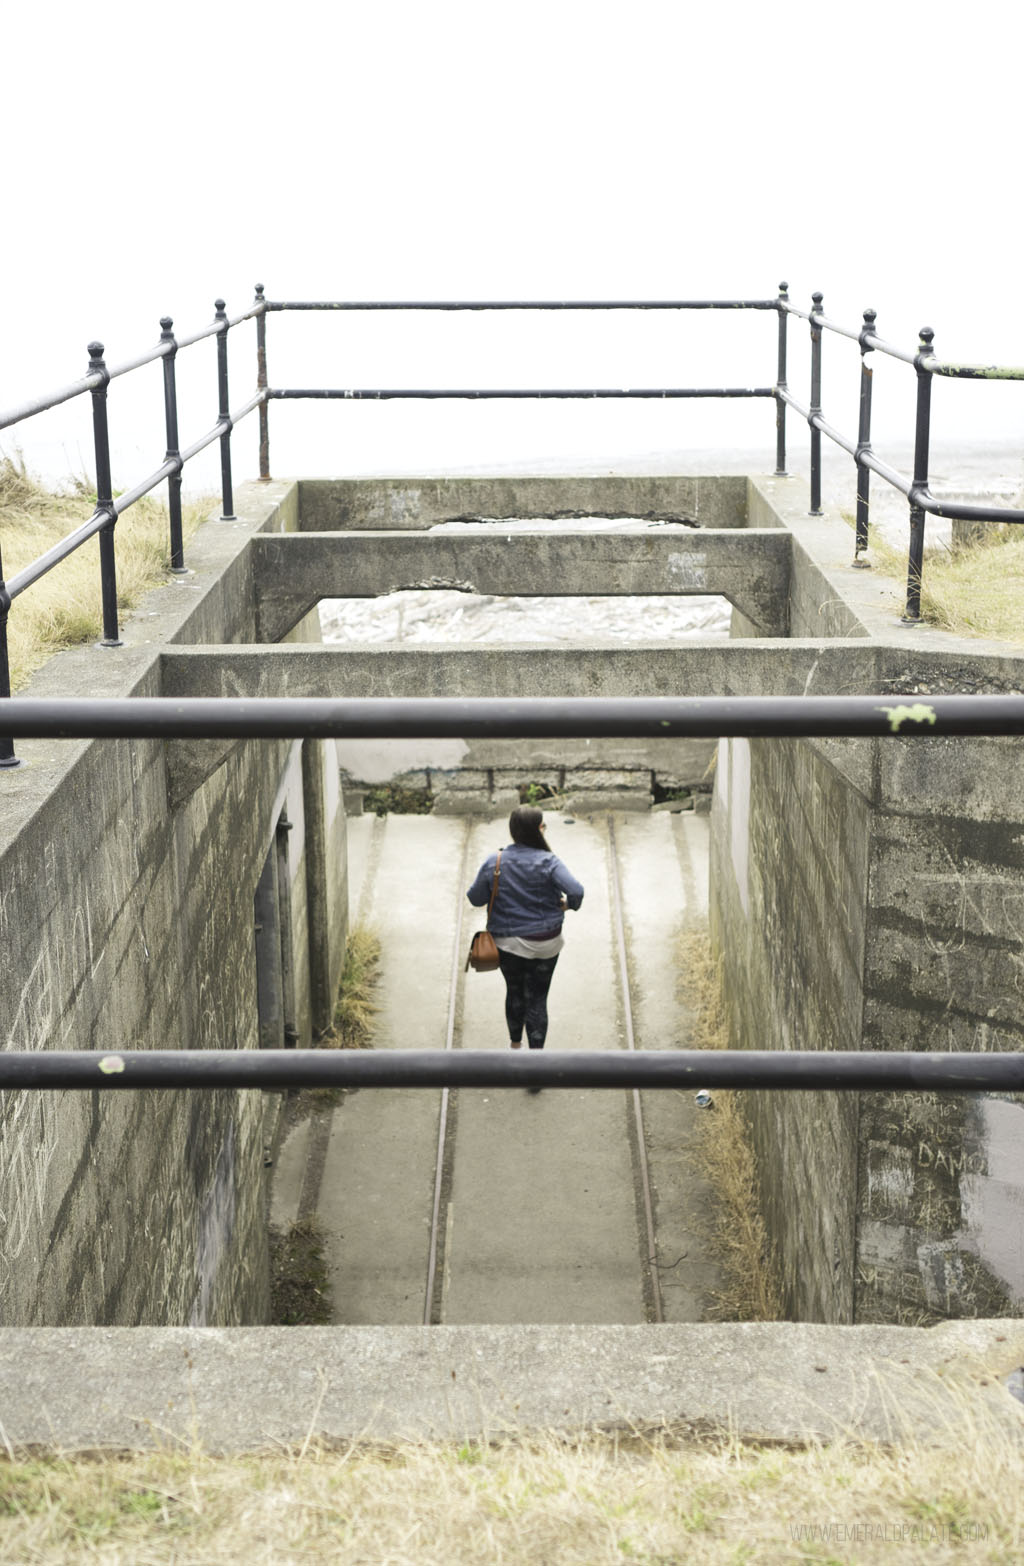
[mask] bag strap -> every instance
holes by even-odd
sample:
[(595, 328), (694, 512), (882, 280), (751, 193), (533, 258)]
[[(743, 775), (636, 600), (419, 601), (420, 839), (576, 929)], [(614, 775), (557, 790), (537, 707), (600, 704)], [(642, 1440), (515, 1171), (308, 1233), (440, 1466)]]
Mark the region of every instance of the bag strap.
[(497, 856), (493, 881), (492, 890), (487, 913), (487, 926), (489, 927), (491, 913), (497, 893), (500, 873), (500, 862), (502, 850), (499, 849)]

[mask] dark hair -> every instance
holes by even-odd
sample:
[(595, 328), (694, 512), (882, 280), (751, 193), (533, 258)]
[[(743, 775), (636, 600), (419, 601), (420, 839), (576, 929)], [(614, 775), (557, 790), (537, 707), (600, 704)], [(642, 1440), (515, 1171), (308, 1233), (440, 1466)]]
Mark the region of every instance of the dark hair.
[(549, 846), (544, 836), (542, 811), (535, 806), (521, 805), (512, 810), (509, 820), (509, 826), (512, 838), (515, 843), (540, 849), (547, 850)]

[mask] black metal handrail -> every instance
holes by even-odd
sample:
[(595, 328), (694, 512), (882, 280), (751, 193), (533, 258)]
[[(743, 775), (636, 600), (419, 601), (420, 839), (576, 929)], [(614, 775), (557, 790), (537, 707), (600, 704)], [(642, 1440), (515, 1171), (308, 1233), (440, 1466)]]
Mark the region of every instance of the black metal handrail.
[[(925, 515), (951, 520), (1018, 524), (1024, 522), (1024, 510), (942, 500), (929, 492), (931, 378), (936, 375), (954, 379), (1024, 381), (1023, 367), (959, 364), (942, 361), (933, 352), (934, 330), (922, 326), (917, 353), (908, 352), (880, 337), (875, 330), (876, 310), (864, 310), (862, 327), (856, 331), (830, 319), (822, 312), (823, 294), (815, 291), (810, 312), (803, 312), (789, 302), (786, 283), (782, 283), (779, 298), (780, 359), (776, 393), (783, 407), (791, 407), (808, 421), (811, 433), (811, 515), (821, 515), (821, 478), (820, 437), (822, 433), (855, 458), (858, 475), (855, 564), (868, 548), (869, 476), (872, 471), (902, 492), (910, 503), (910, 531), (906, 601), (903, 624), (920, 624)], [(911, 366), (916, 370), (917, 386), (913, 475), (909, 478), (876, 457), (871, 445), (871, 405), (872, 371), (866, 355), (875, 351)], [(861, 351), (859, 428), (855, 442), (824, 420), (821, 403), (822, 334), (825, 330), (858, 342)], [(811, 402), (806, 408), (791, 394), (786, 383), (785, 352), (786, 319), (791, 315), (807, 321), (811, 331)], [(784, 468), (784, 433), (780, 433), (781, 458), (777, 470)]]
[(785, 1091), (1014, 1092), (1024, 1091), (1024, 1052), (651, 1050), (550, 1053), (467, 1050), (221, 1050), (85, 1051), (0, 1051), (0, 1089), (113, 1090), (347, 1088), (493, 1088), (684, 1089), (688, 1087)]
[(471, 698), (407, 697), (373, 698), (241, 697), (10, 698), (4, 708), (4, 725), (19, 738), (204, 738), (249, 739), (490, 738), (804, 738), (819, 737), (944, 738), (954, 736), (1018, 736), (1024, 733), (1024, 696), (1008, 694), (940, 695), (927, 698), (879, 695), (782, 697), (475, 697)]
[[(814, 293), (809, 313), (790, 303), (787, 283), (781, 283), (778, 298), (746, 300), (482, 301), (268, 301), (258, 283), (254, 305), (232, 318), (219, 298), (213, 323), (176, 339), (171, 318), (163, 317), (157, 346), (120, 364), (107, 366), (102, 343), (90, 343), (89, 374), (77, 381), (0, 414), (0, 431), (87, 392), (92, 396), (97, 495), (93, 517), (5, 583), (0, 553), (0, 700), (10, 696), (6, 622), (13, 600), (92, 537), (99, 534), (104, 648), (120, 647), (114, 545), (115, 521), (136, 501), (166, 479), (168, 486), (171, 571), (184, 571), (181, 518), (181, 474), (186, 463), (215, 441), (220, 441), (222, 518), (234, 517), (230, 442), (233, 427), (254, 410), (259, 410), (259, 476), (270, 477), (268, 408), (270, 400), (515, 399), (635, 399), (774, 398), (776, 405), (776, 474), (786, 473), (786, 408), (791, 407), (808, 421), (811, 447), (811, 515), (821, 514), (821, 438), (823, 434), (855, 458), (858, 477), (855, 564), (868, 546), (869, 476), (872, 471), (906, 495), (910, 505), (910, 540), (905, 624), (919, 624), (925, 514), (972, 521), (1023, 522), (1024, 511), (937, 500), (928, 489), (931, 377), (1024, 380), (1024, 369), (944, 363), (932, 353), (933, 332), (923, 327), (917, 354), (903, 350), (877, 336), (874, 310), (864, 311), (864, 325), (856, 331), (830, 319), (822, 312), (823, 294)], [(662, 388), (487, 389), (271, 388), (267, 376), (266, 317), (279, 312), (697, 311), (777, 311), (778, 320), (777, 380), (774, 386)], [(111, 381), (159, 360), (163, 363), (167, 447), (164, 461), (153, 473), (116, 498), (112, 495), (106, 389)], [(871, 445), (871, 372), (866, 356), (875, 350), (914, 367), (918, 378), (914, 473), (909, 479), (875, 455)], [(183, 450), (179, 444), (175, 371), (177, 353), (211, 336), (217, 339), (218, 410), (216, 424)], [(861, 350), (860, 420), (855, 442), (825, 420), (821, 400), (822, 334), (828, 331), (858, 342)], [(230, 329), (252, 318), (256, 321), (257, 381), (255, 394), (232, 412), (229, 402), (227, 340)], [(790, 315), (808, 321), (811, 332), (811, 392), (807, 408), (794, 397), (787, 384), (787, 324)], [(10, 739), (0, 734), (0, 768), (18, 765)]]
[[(1024, 380), (1024, 368), (945, 363), (932, 353), (933, 330), (922, 327), (917, 352), (909, 352), (881, 338), (875, 330), (876, 311), (865, 310), (861, 328), (849, 328), (823, 314), (823, 293), (813, 293), (811, 311), (802, 311), (789, 300), (787, 282), (781, 282), (778, 298), (745, 300), (503, 301), (267, 301), (266, 311), (378, 312), (383, 311), (614, 311), (775, 310), (778, 314), (777, 380), (773, 387), (566, 390), (554, 389), (268, 389), (267, 400), (292, 399), (383, 400), (400, 399), (449, 399), (750, 398), (774, 397), (776, 404), (776, 476), (786, 474), (786, 407), (806, 418), (810, 434), (811, 515), (821, 514), (821, 438), (822, 434), (853, 456), (857, 469), (857, 502), (854, 564), (860, 564), (868, 547), (870, 475), (872, 471), (906, 496), (910, 506), (910, 537), (904, 624), (919, 625), (925, 515), (977, 522), (1024, 522), (1024, 510), (943, 500), (931, 495), (928, 485), (931, 376), (990, 380)], [(871, 446), (871, 369), (866, 356), (874, 350), (913, 367), (917, 374), (914, 473), (907, 477), (876, 455)], [(825, 420), (821, 403), (822, 333), (828, 331), (858, 343), (861, 350), (859, 428), (855, 441)], [(790, 391), (787, 380), (787, 325), (790, 315), (808, 322), (811, 330), (810, 405), (804, 406)], [(261, 410), (261, 478), (270, 478), (266, 404)], [(265, 377), (265, 320), (260, 321), (263, 345), (262, 371)]]
[[(107, 366), (102, 342), (89, 343), (89, 370), (87, 376), (0, 413), (0, 431), (87, 393), (91, 394), (97, 495), (93, 516), (5, 583), (0, 551), (0, 699), (10, 698), (7, 619), (14, 600), (89, 540), (99, 534), (103, 633), (100, 645), (110, 649), (120, 647), (114, 531), (117, 519), (143, 496), (167, 479), (170, 540), (170, 569), (177, 574), (185, 571), (182, 536), (181, 473), (187, 462), (218, 439), (221, 447), (222, 519), (233, 519), (230, 437), (234, 426), (266, 400), (265, 378), (252, 398), (233, 411), (229, 406), (227, 336), (232, 328), (254, 317), (261, 324), (267, 307), (259, 285), (254, 306), (234, 317), (228, 317), (223, 299), (216, 300), (214, 322), (184, 337), (174, 338), (172, 318), (161, 317), (161, 338), (155, 347), (119, 364)], [(107, 412), (107, 388), (111, 381), (162, 359), (167, 446), (164, 462), (153, 472), (117, 497), (113, 497)], [(211, 337), (217, 338), (218, 411), (216, 424), (183, 450), (179, 448), (176, 378), (177, 352)], [(0, 769), (19, 765), (9, 735), (0, 732)]]
[[(941, 737), (953, 734), (1019, 735), (1024, 732), (1024, 696), (935, 696), (924, 702), (881, 696), (730, 698), (393, 698), (389, 699), (219, 698), (9, 699), (5, 713), (20, 736), (123, 738), (459, 737), (483, 735), (507, 737), (688, 735)], [(579, 1052), (541, 1057), (537, 1051), (514, 1058), (502, 1051), (370, 1051), (223, 1050), (0, 1051), (0, 1090), (265, 1089), (312, 1087), (681, 1089), (688, 1087), (798, 1091), (1017, 1092), (1024, 1090), (1024, 1052), (747, 1051), (681, 1051)]]

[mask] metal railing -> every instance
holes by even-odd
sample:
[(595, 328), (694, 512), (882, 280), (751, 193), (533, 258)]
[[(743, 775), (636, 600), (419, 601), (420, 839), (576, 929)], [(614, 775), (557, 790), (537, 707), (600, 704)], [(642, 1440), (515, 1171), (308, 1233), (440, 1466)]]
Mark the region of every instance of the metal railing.
[(667, 1089), (706, 1088), (799, 1091), (1016, 1092), (1024, 1091), (1024, 1054), (955, 1052), (674, 1050), (602, 1051), (559, 1053), (460, 1050), (221, 1050), (91, 1051), (0, 1051), (0, 1090), (260, 1089), (269, 1091), (316, 1088), (510, 1088)]
[[(935, 696), (924, 702), (881, 696), (738, 698), (416, 698), (400, 699), (216, 698), (8, 699), (5, 718), (15, 736), (63, 738), (286, 738), (445, 737), (704, 736), (788, 737), (873, 736), (909, 741), (960, 734), (1017, 735), (1024, 733), (1024, 697), (1009, 695)], [(654, 1050), (541, 1056), (540, 1052), (422, 1051), (221, 1050), (29, 1051), (0, 1050), (0, 1089), (81, 1090), (345, 1087), (678, 1089), (688, 1087), (798, 1091), (1024, 1092), (1024, 1052)]]
[[(161, 336), (155, 348), (117, 365), (107, 366), (102, 342), (89, 343), (88, 373), (81, 379), (0, 413), (0, 431), (88, 393), (91, 397), (97, 502), (92, 517), (6, 582), (3, 575), (2, 543), (0, 539), (0, 699), (11, 696), (7, 624), (13, 600), (92, 538), (99, 534), (102, 618), (102, 648), (120, 647), (114, 531), (117, 519), (137, 501), (167, 479), (171, 570), (177, 574), (185, 571), (182, 534), (181, 473), (187, 463), (216, 440), (220, 442), (222, 519), (233, 519), (230, 437), (234, 425), (266, 400), (263, 388), (233, 412), (229, 404), (227, 336), (230, 329), (253, 317), (261, 319), (266, 308), (259, 291), (253, 308), (229, 319), (223, 299), (215, 300), (215, 318), (210, 325), (187, 336), (175, 338), (171, 317), (160, 318)], [(109, 382), (162, 359), (166, 445), (165, 461), (145, 479), (113, 497), (107, 400)], [(214, 426), (182, 450), (179, 444), (176, 362), (178, 352), (210, 337), (217, 338), (218, 416)], [(19, 765), (9, 737), (0, 732), (0, 769)]]
[[(815, 292), (809, 313), (792, 305), (784, 282), (777, 298), (745, 300), (485, 301), (268, 301), (260, 284), (252, 307), (231, 319), (218, 298), (213, 322), (199, 331), (176, 339), (170, 317), (161, 318), (161, 337), (154, 348), (112, 368), (105, 363), (102, 343), (91, 343), (86, 377), (0, 414), (0, 431), (88, 392), (92, 399), (97, 498), (93, 517), (5, 583), (0, 549), (0, 700), (11, 695), (6, 626), (12, 603), (20, 594), (95, 535), (99, 535), (103, 632), (100, 646), (120, 647), (114, 541), (116, 520), (136, 501), (167, 479), (171, 571), (184, 571), (181, 517), (181, 473), (186, 464), (214, 441), (220, 442), (222, 518), (233, 518), (231, 439), (233, 427), (256, 408), (259, 413), (259, 477), (270, 479), (268, 406), (272, 400), (517, 399), (642, 399), (773, 398), (776, 404), (776, 474), (786, 473), (786, 409), (791, 408), (807, 420), (810, 433), (811, 515), (821, 514), (821, 439), (822, 433), (854, 457), (858, 475), (855, 563), (868, 547), (870, 473), (875, 473), (906, 495), (911, 509), (905, 624), (919, 623), (925, 514), (978, 522), (1024, 522), (1024, 511), (937, 500), (928, 489), (931, 379), (935, 375), (961, 379), (1024, 380), (1024, 369), (943, 363), (932, 353), (933, 333), (924, 327), (916, 354), (899, 349), (875, 334), (875, 311), (864, 311), (864, 326), (855, 331), (829, 319), (822, 311), (823, 294)], [(778, 318), (777, 378), (774, 386), (644, 388), (502, 389), (271, 388), (267, 375), (266, 319), (273, 312), (707, 311), (776, 311)], [(166, 452), (163, 463), (149, 476), (115, 498), (112, 489), (107, 400), (109, 382), (160, 359), (163, 363)], [(875, 455), (871, 443), (871, 369), (866, 356), (875, 350), (914, 367), (917, 377), (914, 473), (905, 476)], [(186, 448), (180, 448), (175, 370), (177, 353), (211, 336), (217, 339), (218, 410), (216, 424)], [(859, 429), (855, 442), (825, 421), (822, 408), (822, 335), (826, 330), (856, 341), (861, 349)], [(251, 318), (256, 322), (256, 393), (234, 411), (229, 407), (228, 332)], [(804, 407), (790, 392), (787, 380), (787, 328), (790, 315), (808, 321), (811, 333), (810, 406)], [(0, 768), (18, 765), (10, 739), (0, 733)]]
[[(789, 302), (786, 283), (782, 283), (779, 299), (779, 352), (776, 394), (782, 405), (791, 407), (807, 420), (810, 430), (811, 515), (821, 515), (821, 437), (823, 433), (853, 457), (857, 465), (857, 492), (855, 564), (868, 547), (870, 473), (875, 473), (906, 496), (910, 510), (910, 536), (904, 625), (920, 624), (925, 515), (975, 522), (1024, 523), (1024, 510), (938, 499), (929, 492), (932, 377), (939, 376), (953, 379), (1024, 381), (1024, 368), (946, 363), (933, 353), (934, 330), (922, 326), (916, 353), (908, 352), (879, 337), (875, 329), (877, 315), (873, 308), (863, 311), (863, 324), (857, 331), (839, 324), (823, 314), (823, 293), (814, 292), (810, 312), (801, 311)], [(913, 367), (916, 373), (916, 407), (913, 476), (907, 477), (877, 457), (871, 443), (872, 371), (866, 356), (874, 350)], [(825, 421), (822, 408), (822, 333), (827, 331), (857, 342), (861, 351), (858, 434), (855, 442)], [(810, 324), (811, 346), (810, 407), (802, 406), (787, 388), (786, 323), (791, 314)], [(785, 428), (780, 419), (777, 473), (785, 469)]]

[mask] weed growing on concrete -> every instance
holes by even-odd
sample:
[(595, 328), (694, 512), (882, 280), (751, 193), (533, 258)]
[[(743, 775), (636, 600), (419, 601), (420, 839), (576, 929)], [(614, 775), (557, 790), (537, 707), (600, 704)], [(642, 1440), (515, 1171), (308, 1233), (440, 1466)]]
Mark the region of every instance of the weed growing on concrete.
[(373, 1021), (378, 1009), (373, 997), (379, 977), (380, 940), (376, 933), (363, 926), (355, 926), (349, 931), (346, 949), (346, 955), (331, 1028), (317, 1040), (320, 1047), (357, 1049), (370, 1047), (372, 1042)]
[(412, 788), (394, 784), (376, 786), (366, 791), (363, 798), (363, 813), (384, 816), (390, 813), (401, 814), (430, 814), (435, 797), (429, 788)]
[(518, 790), (520, 803), (532, 806), (539, 806), (543, 803), (548, 803), (558, 797), (558, 790), (553, 786), (547, 783), (535, 781), (518, 784)]
[[(709, 1241), (722, 1267), (723, 1285), (714, 1295), (713, 1318), (731, 1321), (771, 1321), (783, 1318), (776, 1264), (760, 1212), (757, 1166), (739, 1094), (715, 1089), (712, 1108), (704, 1113), (699, 1124), (698, 1157), (717, 1196), (710, 1222)], [(692, 1048), (722, 1049), (730, 1046), (722, 994), (720, 969), (712, 955), (707, 934), (691, 928), (680, 938), (679, 965), (685, 999), (693, 1013)]]
[[(98, 542), (94, 537), (19, 597), (8, 619), (8, 642), (12, 690), (22, 689), (33, 672), (56, 653), (78, 644), (95, 642), (103, 635)], [(62, 489), (50, 490), (33, 478), (21, 463), (4, 456), (0, 460), (0, 541), (5, 579), (9, 579), (92, 516), (97, 498), (84, 479), (70, 480)], [(165, 581), (169, 562), (169, 522), (166, 510), (153, 496), (145, 496), (128, 510), (116, 525), (116, 560), (119, 609), (122, 614), (137, 606), (146, 592)], [(211, 503), (206, 499), (187, 502), (183, 508), (183, 533), (186, 539), (194, 533)]]
[(328, 1271), (325, 1256), (325, 1238), (315, 1218), (306, 1216), (293, 1223), (284, 1232), (271, 1228), (269, 1232), (271, 1279), (271, 1297), (270, 1324), (281, 1326), (330, 1324), (331, 1316)]

